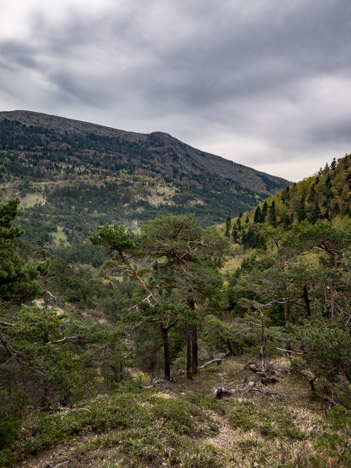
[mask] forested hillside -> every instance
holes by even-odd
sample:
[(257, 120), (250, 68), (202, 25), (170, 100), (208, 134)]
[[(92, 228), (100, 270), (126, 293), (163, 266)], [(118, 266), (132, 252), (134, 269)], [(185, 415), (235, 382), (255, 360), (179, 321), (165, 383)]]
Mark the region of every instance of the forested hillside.
[(350, 219), (351, 197), (351, 156), (349, 155), (320, 170), (318, 174), (288, 188), (268, 199), (255, 209), (232, 220), (228, 219), (225, 228), (225, 234), (231, 240), (235, 261), (229, 260), (223, 271), (227, 277), (228, 309), (239, 321), (249, 313), (262, 323), (261, 358), (265, 353), (268, 342), (275, 342), (278, 349), (285, 349), (286, 354), (297, 357), (294, 363), (295, 369), (309, 383), (313, 394), (332, 405), (338, 401), (350, 406), (351, 356), (350, 302), (351, 298), (351, 224)]
[(226, 235), (232, 238), (233, 242), (238, 242), (247, 248), (264, 247), (267, 239), (263, 231), (272, 228), (276, 228), (281, 231), (288, 230), (293, 226), (305, 220), (312, 224), (322, 219), (330, 221), (334, 226), (345, 227), (350, 223), (351, 215), (351, 155), (347, 155), (336, 162), (335, 157), (330, 165), (326, 164), (325, 168), (320, 170), (317, 175), (311, 177), (287, 187), (282, 191), (267, 199), (253, 210), (237, 217), (233, 220), (227, 218)]
[(351, 400), (351, 288), (350, 155), (322, 169), (319, 174), (281, 191), (235, 219), (228, 218), (223, 228), (203, 227), (192, 214), (164, 215), (146, 221), (136, 230), (117, 222), (98, 225), (90, 234), (86, 256), (99, 251), (98, 267), (68, 263), (44, 241), (29, 244), (20, 225), (23, 211), (16, 198), (0, 204), (0, 466), (72, 466), (164, 466), (213, 467), (249, 466), (305, 468), (350, 466)]
[(48, 115), (22, 111), (0, 113), (0, 198), (19, 197), (26, 210), (21, 222), (25, 230), (25, 238), (33, 243), (40, 239), (61, 247), (63, 257), (71, 262), (92, 263), (91, 257), (95, 256), (94, 264), (101, 263), (101, 258), (92, 252), (88, 238), (101, 223), (121, 222), (134, 229), (159, 214), (174, 214), (195, 213), (197, 220), (204, 226), (222, 222), (228, 215), (233, 216), (253, 207), (267, 196), (287, 186), (288, 182), (280, 178), (265, 174), (193, 148), (165, 133), (138, 134)]

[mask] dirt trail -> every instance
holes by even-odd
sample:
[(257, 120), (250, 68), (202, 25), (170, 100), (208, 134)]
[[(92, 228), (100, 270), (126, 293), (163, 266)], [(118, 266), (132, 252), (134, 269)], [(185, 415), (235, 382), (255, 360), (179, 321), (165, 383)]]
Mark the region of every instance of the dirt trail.
[(205, 442), (219, 448), (229, 448), (234, 441), (238, 438), (237, 434), (230, 426), (230, 424), (226, 417), (218, 415), (215, 411), (209, 411), (209, 416), (210, 414), (211, 419), (215, 421), (219, 429), (219, 433), (214, 436), (206, 438)]
[(83, 445), (99, 436), (99, 434), (93, 433), (79, 436), (70, 443), (65, 442), (45, 451), (41, 452), (37, 455), (24, 461), (21, 466), (28, 468), (73, 468), (73, 467), (70, 461), (71, 456), (76, 448)]

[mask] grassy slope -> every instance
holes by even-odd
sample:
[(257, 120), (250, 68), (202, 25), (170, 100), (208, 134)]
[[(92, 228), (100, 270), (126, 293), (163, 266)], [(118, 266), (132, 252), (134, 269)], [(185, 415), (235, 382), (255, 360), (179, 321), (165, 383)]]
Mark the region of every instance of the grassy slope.
[[(32, 416), (25, 424), (21, 432), (21, 439), (17, 440), (12, 464), (4, 458), (0, 459), (5, 466), (18, 466), (21, 462), (28, 467), (64, 466), (85, 467), (151, 467), (172, 466), (212, 468), (229, 467), (304, 467), (321, 466), (322, 460), (326, 467), (332, 467), (335, 461), (314, 447), (323, 430), (323, 414), (319, 403), (310, 399), (307, 386), (289, 375), (280, 378), (278, 383), (268, 388), (261, 385), (256, 375), (243, 369), (243, 358), (227, 358), (221, 365), (204, 369), (192, 382), (178, 376), (175, 381), (158, 388), (138, 389), (124, 384), (115, 394), (87, 402), (76, 408), (53, 414)], [(222, 400), (214, 400), (213, 387), (219, 384), (233, 390), (233, 395)], [(316, 465), (311, 463), (310, 457), (317, 454), (321, 457)], [(255, 382), (254, 391), (248, 391), (250, 381)]]

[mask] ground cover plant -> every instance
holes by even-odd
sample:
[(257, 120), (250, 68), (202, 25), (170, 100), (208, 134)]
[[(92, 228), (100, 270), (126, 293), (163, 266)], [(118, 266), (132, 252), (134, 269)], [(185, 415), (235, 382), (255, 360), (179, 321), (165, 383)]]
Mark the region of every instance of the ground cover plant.
[[(44, 467), (49, 463), (53, 466), (63, 463), (73, 466), (124, 466), (128, 467), (147, 466), (166, 466), (211, 467), (248, 466), (281, 467), (348, 466), (348, 453), (342, 453), (345, 442), (348, 421), (340, 422), (340, 415), (336, 411), (326, 420), (323, 414), (321, 404), (308, 396), (308, 387), (301, 388), (301, 381), (291, 376), (282, 377), (269, 393), (254, 392), (244, 393), (244, 382), (251, 378), (257, 390), (265, 388), (254, 375), (244, 368), (244, 359), (232, 357), (222, 362), (221, 366), (205, 368), (191, 382), (184, 376), (152, 388), (138, 388), (138, 382), (123, 383), (114, 393), (81, 403), (74, 408), (48, 413), (37, 412), (25, 421), (17, 438), (1, 454), (2, 466), (13, 466)], [(214, 399), (213, 388), (219, 383), (233, 391), (233, 395), (220, 400)], [(330, 435), (329, 439), (324, 438), (326, 430)], [(324, 465), (318, 465), (318, 460), (323, 460)]]

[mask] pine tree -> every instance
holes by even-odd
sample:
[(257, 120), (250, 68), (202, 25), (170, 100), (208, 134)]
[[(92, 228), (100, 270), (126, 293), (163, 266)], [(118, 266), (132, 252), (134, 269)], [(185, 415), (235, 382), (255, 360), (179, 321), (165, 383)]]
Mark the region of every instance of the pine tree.
[(37, 280), (42, 270), (43, 273), (46, 269), (45, 264), (37, 261), (28, 262), (19, 255), (16, 246), (16, 242), (23, 234), (23, 230), (17, 226), (14, 225), (18, 217), (22, 215), (18, 199), (13, 199), (4, 204), (0, 203), (0, 249), (1, 253), (0, 260), (0, 305), (21, 304), (37, 296), (41, 290), (39, 282)]
[(225, 237), (229, 238), (230, 237), (231, 223), (231, 218), (228, 216), (226, 219), (226, 224)]
[(287, 213), (283, 216), (282, 221), (282, 225), (284, 229), (287, 229), (291, 227), (291, 221), (290, 217), (288, 213)]
[(319, 220), (317, 219), (321, 219), (321, 211), (319, 207), (318, 203), (315, 203), (314, 208), (311, 214), (310, 219), (310, 221), (313, 225), (314, 224)]
[(268, 213), (268, 205), (266, 199), (262, 207), (261, 216), (262, 221), (260, 222), (265, 222), (265, 219)]
[[(141, 235), (132, 239), (127, 229), (120, 225), (107, 226), (100, 226), (91, 239), (94, 245), (102, 245), (109, 248), (117, 256), (108, 264), (122, 268), (138, 281), (144, 292), (145, 297), (138, 307), (144, 314), (141, 320), (148, 318), (153, 320), (157, 324), (162, 334), (165, 370), (165, 378), (170, 380), (170, 357), (168, 339), (168, 332), (180, 320), (187, 321), (188, 377), (197, 372), (197, 330), (195, 305), (201, 298), (215, 294), (220, 290), (221, 279), (212, 259), (215, 254), (218, 258), (224, 254), (228, 246), (228, 242), (214, 228), (202, 229), (192, 215), (158, 217), (143, 226)], [(142, 258), (149, 263), (162, 262), (162, 266), (156, 270), (151, 268), (139, 272), (134, 263), (137, 258)], [(164, 299), (161, 293), (166, 290), (176, 295), (179, 307), (173, 306), (171, 302)]]
[(257, 223), (261, 223), (262, 221), (262, 216), (260, 206), (258, 205), (255, 211), (254, 216), (254, 221), (252, 221), (256, 224)]
[(303, 193), (299, 201), (297, 209), (297, 214), (298, 222), (302, 222), (306, 217), (305, 199), (305, 195)]
[(277, 225), (276, 212), (275, 206), (275, 202), (273, 199), (272, 203), (269, 208), (268, 214), (268, 218), (267, 222), (274, 227)]

